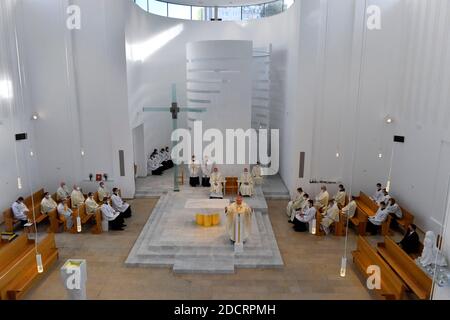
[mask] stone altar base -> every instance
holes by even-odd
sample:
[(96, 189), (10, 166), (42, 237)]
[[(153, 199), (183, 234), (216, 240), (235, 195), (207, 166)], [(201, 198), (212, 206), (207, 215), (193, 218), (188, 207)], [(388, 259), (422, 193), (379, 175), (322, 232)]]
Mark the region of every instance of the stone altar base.
[[(241, 268), (273, 268), (282, 267), (283, 263), (267, 212), (267, 205), (260, 187), (257, 187), (256, 195), (252, 199), (247, 198), (243, 199), (254, 209), (251, 237), (245, 243), (243, 253), (235, 254), (233, 246), (227, 235), (225, 225), (226, 217), (223, 209), (207, 200), (209, 196), (209, 188), (188, 188), (176, 193), (172, 192), (162, 195), (125, 262), (128, 267), (172, 267), (174, 272), (181, 273), (234, 273), (236, 267)], [(218, 226), (208, 227), (202, 227), (195, 224), (195, 213), (221, 212), (221, 222)], [(226, 201), (217, 200), (223, 205)], [(204, 203), (204, 208), (198, 208)]]

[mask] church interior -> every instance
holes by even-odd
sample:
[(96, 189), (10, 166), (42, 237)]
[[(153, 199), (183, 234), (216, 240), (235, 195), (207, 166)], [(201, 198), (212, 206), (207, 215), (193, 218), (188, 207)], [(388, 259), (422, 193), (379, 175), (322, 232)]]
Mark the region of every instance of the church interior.
[(0, 0), (0, 300), (450, 300), (450, 0), (5, 0)]

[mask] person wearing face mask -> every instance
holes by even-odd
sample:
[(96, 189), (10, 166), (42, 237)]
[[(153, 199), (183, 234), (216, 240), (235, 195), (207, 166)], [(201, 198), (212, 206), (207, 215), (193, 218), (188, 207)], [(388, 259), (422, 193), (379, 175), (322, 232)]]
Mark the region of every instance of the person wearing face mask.
[(85, 199), (80, 187), (79, 187), (76, 185), (74, 185), (73, 190), (71, 194), (71, 202), (72, 208), (77, 208), (82, 204), (84, 203)]
[[(100, 207), (99, 206), (94, 199), (94, 194), (91, 192), (89, 192), (86, 201), (85, 200), (86, 212), (88, 214), (95, 214), (96, 210)], [(104, 196), (103, 200), (105, 198)]]
[(23, 203), (24, 199), (23, 197), (19, 197), (12, 205), (11, 207), (15, 219), (20, 221), (22, 227), (28, 222), (28, 218), (27, 214), (29, 213), (29, 210), (25, 204)]
[(314, 201), (310, 199), (308, 201), (307, 207), (302, 211), (296, 214), (294, 221), (294, 225), (293, 227), (296, 232), (304, 232), (309, 230), (309, 225), (315, 217), (317, 212), (316, 208), (314, 206)]
[(250, 197), (253, 195), (254, 191), (253, 184), (254, 186), (252, 175), (248, 172), (248, 168), (244, 168), (244, 171), (240, 177), (238, 181), (240, 187), (239, 188), (240, 195), (246, 197)]
[(66, 183), (61, 181), (60, 186), (57, 190), (57, 199), (55, 200), (59, 201), (67, 198), (70, 197), (71, 193), (66, 185)]
[(324, 231), (326, 235), (328, 235), (330, 231), (330, 226), (335, 222), (339, 222), (339, 215), (340, 211), (338, 205), (336, 201), (332, 199), (329, 204), (326, 212), (323, 216), (320, 227)]
[(107, 188), (105, 186), (104, 182), (100, 182), (99, 185), (99, 187), (97, 191), (98, 195), (98, 200), (100, 201), (104, 201), (104, 198), (109, 196), (109, 192)]
[(44, 195), (44, 197), (41, 202), (41, 212), (42, 214), (46, 214), (57, 207), (57, 203), (52, 199), (49, 192), (45, 192)]
[(336, 194), (333, 199), (337, 204), (339, 207), (340, 208), (344, 207), (345, 206), (346, 194), (344, 186), (341, 183), (338, 188), (338, 192)]
[(329, 199), (329, 194), (325, 185), (323, 185), (322, 184), (320, 193), (316, 196), (316, 206), (320, 209), (326, 210), (328, 205)]
[(132, 215), (131, 208), (129, 204), (122, 200), (122, 199), (119, 194), (119, 189), (117, 188), (113, 188), (113, 193), (111, 197), (111, 204), (114, 209), (115, 210), (120, 212), (124, 218), (130, 218)]
[(72, 214), (73, 214), (72, 210), (68, 207), (68, 203), (67, 199), (64, 199), (59, 201), (57, 208), (58, 213), (60, 217), (62, 216), (66, 222), (66, 226), (69, 231), (71, 229), (73, 225)]

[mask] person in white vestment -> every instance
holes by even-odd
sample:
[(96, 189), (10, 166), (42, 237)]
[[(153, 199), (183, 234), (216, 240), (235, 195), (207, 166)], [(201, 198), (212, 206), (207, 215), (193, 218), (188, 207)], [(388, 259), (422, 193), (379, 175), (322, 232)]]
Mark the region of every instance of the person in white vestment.
[(201, 169), (199, 164), (196, 162), (195, 155), (192, 155), (191, 162), (189, 165), (190, 180), (189, 181), (190, 186), (195, 187), (199, 185), (200, 185), (200, 181), (199, 177)]
[(214, 167), (213, 171), (210, 177), (210, 198), (212, 199), (216, 198), (223, 199), (223, 184), (225, 181), (223, 177), (219, 171), (217, 167)]
[(382, 189), (382, 196), (380, 201), (376, 203), (384, 202), (387, 205), (390, 198), (390, 195), (389, 195), (387, 190), (385, 189), (386, 188)]
[(80, 187), (74, 185), (73, 190), (71, 194), (71, 204), (72, 208), (77, 208), (82, 204), (84, 203), (85, 199)]
[(59, 216), (63, 216), (65, 221), (66, 221), (66, 226), (69, 231), (72, 228), (73, 224), (72, 216), (73, 212), (72, 211), (68, 206), (68, 202), (67, 197), (66, 199), (60, 200), (58, 204), (57, 209)]
[[(247, 240), (251, 233), (252, 221), (252, 210), (243, 200), (241, 196), (237, 196), (236, 201), (231, 204), (225, 208), (225, 212), (227, 217), (227, 221), (226, 225), (229, 238), (233, 242), (241, 242), (243, 243)], [(240, 225), (237, 227), (243, 229), (236, 230), (236, 221), (239, 217), (240, 214)], [(238, 238), (242, 235), (241, 239)], [(241, 232), (239, 235), (239, 230)]]
[(56, 201), (59, 201), (67, 198), (70, 197), (71, 193), (66, 185), (66, 183), (65, 182), (61, 182), (60, 185), (59, 189), (58, 187), (56, 194), (57, 193)]
[(376, 190), (372, 197), (371, 198), (374, 202), (378, 203), (382, 201), (383, 196), (383, 192), (381, 183), (377, 183), (376, 186)]
[(309, 198), (307, 206), (301, 211), (296, 214), (293, 223), (294, 221), (294, 225), (293, 227), (296, 232), (304, 232), (309, 230), (309, 225), (316, 216), (317, 211), (315, 207), (314, 206), (314, 201), (310, 199)]
[(357, 205), (355, 201), (353, 200), (351, 200), (346, 206), (342, 208), (342, 212), (345, 217), (350, 219), (351, 218), (353, 217), (356, 211)]
[(124, 201), (122, 199), (119, 194), (119, 189), (117, 188), (113, 188), (113, 193), (111, 197), (111, 204), (114, 209), (115, 210), (121, 212), (124, 218), (128, 218), (132, 216), (132, 213), (130, 205)]
[(447, 262), (437, 245), (437, 241), (435, 233), (432, 231), (426, 231), (423, 245), (423, 249), (420, 257), (416, 259), (417, 262), (424, 267), (425, 267), (431, 264), (434, 264), (438, 266), (443, 266), (443, 267), (447, 266)]
[(250, 197), (252, 196), (254, 192), (253, 183), (253, 179), (247, 168), (244, 168), (244, 171), (238, 180), (239, 186), (240, 195), (246, 197)]
[(116, 210), (111, 206), (109, 202), (109, 198), (105, 198), (105, 202), (101, 205), (100, 209), (102, 213), (102, 216), (104, 220), (108, 221), (109, 227), (112, 230), (121, 231), (125, 230), (122, 228), (126, 227), (122, 213), (120, 211)]
[(329, 202), (328, 208), (321, 221), (321, 227), (325, 234), (329, 234), (330, 230), (329, 229), (331, 225), (335, 222), (339, 222), (339, 216), (340, 210), (338, 206), (338, 203), (333, 199)]
[(315, 205), (316, 205), (318, 209), (325, 211), (326, 211), (328, 205), (329, 199), (329, 194), (325, 185), (323, 185), (322, 187), (321, 185), (321, 190), (319, 194), (317, 195), (315, 199), (316, 201)]
[(263, 179), (262, 172), (260, 165), (260, 162), (256, 162), (258, 163), (252, 168), (252, 177), (256, 185), (259, 185), (263, 183)]
[(167, 160), (169, 167), (170, 168), (171, 168), (175, 165), (174, 164), (171, 158), (171, 153), (168, 146), (167, 145), (165, 149), (166, 149)]
[(99, 204), (94, 200), (94, 195), (91, 191), (90, 193), (89, 191), (87, 199), (85, 201), (86, 213), (89, 214), (95, 214), (96, 210), (99, 208)]
[(307, 193), (303, 193), (303, 198), (301, 206), (297, 209), (292, 211), (292, 212), (288, 221), (290, 223), (294, 223), (295, 216), (299, 213), (301, 213), (308, 208), (309, 204), (309, 196)]
[(367, 232), (369, 232), (373, 235), (377, 234), (379, 228), (382, 224), (387, 218), (389, 214), (386, 209), (386, 204), (382, 201), (379, 206), (379, 208), (375, 215), (368, 218), (367, 226), (366, 228)]
[(391, 214), (392, 218), (392, 227), (398, 226), (398, 220), (402, 219), (403, 215), (402, 211), (400, 207), (394, 198), (389, 198), (386, 209), (390, 216)]
[(161, 167), (156, 158), (154, 154), (152, 154), (148, 162), (148, 170), (151, 171), (152, 175), (160, 175), (162, 174)]
[(29, 210), (25, 204), (24, 203), (24, 199), (23, 197), (19, 197), (11, 206), (12, 211), (15, 219), (20, 221), (22, 228), (28, 221), (28, 216)]
[(297, 210), (300, 210), (303, 205), (304, 198), (303, 197), (304, 193), (302, 188), (300, 186), (298, 189), (297, 187), (296, 193), (292, 200), (289, 201), (286, 209), (286, 213), (288, 217), (291, 217), (293, 212)]
[(201, 167), (202, 175), (202, 186), (204, 187), (208, 187), (212, 186), (210, 184), (211, 164), (207, 156), (205, 156), (204, 159), (203, 163)]
[(343, 208), (345, 206), (346, 198), (346, 192), (344, 187), (341, 183), (338, 187), (338, 190), (336, 194), (333, 198), (339, 207), (339, 208)]
[(57, 207), (57, 204), (53, 198), (51, 197), (49, 192), (45, 192), (44, 195), (44, 197), (41, 202), (41, 212), (42, 214), (46, 214)]
[(100, 182), (97, 190), (98, 196), (98, 200), (100, 201), (104, 201), (104, 198), (109, 197), (109, 192), (105, 186), (104, 182)]

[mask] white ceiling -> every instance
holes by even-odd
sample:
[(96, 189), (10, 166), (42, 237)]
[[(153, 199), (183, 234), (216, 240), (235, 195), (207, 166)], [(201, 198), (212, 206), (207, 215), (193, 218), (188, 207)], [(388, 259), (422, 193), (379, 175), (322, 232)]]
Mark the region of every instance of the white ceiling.
[(188, 5), (199, 6), (234, 6), (249, 5), (269, 2), (273, 0), (160, 0), (163, 1), (173, 3)]

